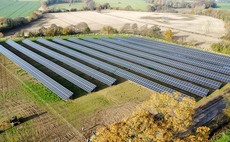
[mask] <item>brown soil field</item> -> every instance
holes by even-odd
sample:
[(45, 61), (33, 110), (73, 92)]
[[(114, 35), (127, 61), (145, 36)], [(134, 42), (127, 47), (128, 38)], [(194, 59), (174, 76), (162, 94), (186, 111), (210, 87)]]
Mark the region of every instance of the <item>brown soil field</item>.
[(108, 25), (120, 29), (124, 24), (128, 23), (132, 24), (137, 23), (139, 27), (147, 24), (148, 26), (159, 25), (163, 31), (167, 29), (172, 29), (175, 37), (185, 42), (189, 42), (196, 46), (204, 49), (209, 50), (211, 44), (220, 41), (220, 37), (222, 37), (224, 33), (224, 24), (221, 20), (214, 18), (206, 16), (194, 15), (189, 15), (173, 13), (159, 13), (145, 12), (127, 11), (123, 11), (107, 10), (100, 13), (91, 11), (72, 12), (64, 13), (51, 13), (45, 14), (43, 18), (21, 29), (26, 32), (30, 31), (34, 31), (38, 29), (42, 26), (47, 27), (52, 24), (56, 24), (59, 26), (65, 27), (71, 25), (75, 25), (81, 22), (86, 22), (92, 30), (96, 31), (100, 30), (104, 26)]

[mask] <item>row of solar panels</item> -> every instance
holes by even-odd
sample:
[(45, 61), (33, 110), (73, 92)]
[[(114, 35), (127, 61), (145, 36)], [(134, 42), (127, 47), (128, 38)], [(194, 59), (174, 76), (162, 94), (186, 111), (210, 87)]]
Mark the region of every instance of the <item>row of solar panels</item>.
[[(126, 68), (142, 74), (159, 81), (173, 86), (189, 92), (196, 95), (203, 97), (207, 95), (209, 91), (208, 89), (205, 89), (196, 85), (178, 79), (161, 73), (144, 67), (122, 59), (100, 52), (96, 50), (90, 49), (92, 48), (102, 50), (107, 48), (100, 48), (95, 44), (90, 46), (86, 44), (84, 44), (84, 46), (79, 45), (79, 43), (77, 44), (60, 39), (57, 38), (53, 40), (56, 42), (64, 45), (77, 50), (91, 55), (104, 60), (108, 61), (117, 65), (122, 66)], [(86, 43), (85, 41), (78, 41), (82, 44), (83, 42)]]
[[(221, 66), (230, 66), (230, 57), (216, 54), (199, 50), (190, 48), (186, 48), (176, 45), (159, 42), (146, 39), (132, 36), (134, 37), (129, 37), (129, 41), (131, 41), (136, 44), (141, 45), (140, 43), (145, 43), (145, 46), (149, 47), (153, 49), (164, 51), (168, 53), (178, 54), (187, 58), (192, 59), (198, 60), (200, 61), (209, 63), (214, 64)], [(116, 38), (122, 40), (124, 40), (121, 38)]]
[[(185, 60), (182, 58), (181, 57), (180, 61), (176, 61), (172, 59), (166, 59), (168, 58), (163, 56), (163, 57), (150, 54), (149, 53), (157, 53), (157, 51), (153, 50), (146, 48), (148, 49), (144, 52), (138, 51), (137, 50), (145, 49), (145, 47), (136, 45), (133, 44), (112, 39), (110, 39), (102, 38), (102, 40), (120, 45), (124, 47), (124, 48), (127, 47), (129, 48), (126, 48), (130, 50), (130, 51), (127, 52), (131, 53), (131, 50), (133, 51), (134, 46), (137, 53), (138, 52), (138, 56), (143, 57), (150, 60), (158, 62), (162, 64), (176, 68), (199, 75), (200, 75), (217, 80), (226, 82), (230, 82), (230, 78), (228, 75), (229, 75), (230, 71), (229, 69), (224, 69), (222, 68), (222, 72), (223, 70), (227, 75), (223, 74), (208, 70), (201, 67), (197, 67), (193, 65), (188, 65), (190, 64), (179, 62)], [(214, 67), (218, 70), (220, 70), (221, 68), (220, 66), (219, 66)], [(175, 57), (177, 55), (170, 55)], [(168, 55), (170, 54), (166, 53), (164, 54), (168, 54)], [(189, 59), (190, 61), (192, 60), (190, 59)], [(162, 48), (164, 48), (163, 46)], [(124, 50), (123, 48), (122, 50)], [(147, 53), (145, 53), (146, 51)], [(210, 66), (212, 66), (211, 64)]]
[(20, 58), (16, 55), (14, 54), (4, 47), (0, 45), (0, 53), (4, 54), (7, 57), (22, 68), (30, 74), (39, 81), (56, 94), (61, 98), (65, 100), (69, 98), (73, 95), (73, 92), (72, 92), (58, 83), (54, 80), (37, 69), (25, 61)]
[(224, 65), (229, 66), (230, 62), (230, 58), (227, 56), (220, 55), (212, 53), (199, 50), (190, 48), (184, 48), (180, 46), (176, 45), (159, 42), (149, 40), (141, 38), (135, 37), (131, 37), (130, 39), (134, 41), (140, 41), (145, 42), (149, 45), (155, 45), (155, 47), (152, 46), (152, 48), (159, 47), (166, 47), (165, 50), (166, 48), (168, 52), (173, 52), (178, 54), (178, 53), (185, 56), (189, 58), (195, 59), (212, 63), (219, 65), (226, 66)]
[[(54, 49), (64, 53), (81, 60), (90, 64), (98, 67), (104, 70), (114, 74), (118, 76), (137, 83), (141, 85), (156, 91), (159, 92), (161, 92), (166, 91), (171, 93), (176, 91), (174, 90), (169, 88), (142, 77), (127, 71), (99, 60), (86, 55), (60, 45), (53, 42), (48, 41), (44, 39), (38, 39), (37, 41), (41, 43)], [(46, 49), (46, 51), (44, 51), (44, 53), (49, 52), (49, 49)], [(64, 40), (58, 39), (55, 40), (63, 41)]]
[[(57, 38), (53, 40), (59, 44), (42, 39), (38, 39), (37, 41), (45, 45), (88, 63), (126, 79), (130, 80), (153, 90), (160, 92), (164, 91), (171, 92), (175, 92), (175, 90), (169, 88), (117, 67), (78, 52), (73, 50), (77, 50), (82, 52), (109, 62), (136, 72), (173, 87), (189, 92), (198, 96), (203, 97), (208, 94), (209, 90), (196, 85), (195, 84), (199, 84), (213, 89), (217, 89), (221, 86), (222, 82), (230, 82), (230, 77), (228, 76), (229, 70), (225, 69), (218, 69), (216, 65), (208, 66), (213, 64), (203, 62), (207, 68), (211, 68), (212, 71), (183, 63), (178, 61), (172, 60), (172, 56), (166, 58), (162, 56), (163, 52), (159, 52), (137, 44), (132, 43), (133, 41), (126, 39), (122, 39), (118, 38), (114, 39), (109, 39), (103, 38), (100, 40), (89, 38), (82, 40), (71, 38), (67, 41)], [(93, 91), (97, 86), (45, 58), (12, 41), (8, 40), (6, 43), (41, 64), (63, 77), (77, 86), (88, 92)], [(90, 76), (108, 85), (111, 85), (117, 80), (109, 76), (72, 59), (33, 42), (29, 40), (24, 40), (23, 43), (26, 44), (34, 49), (39, 51), (68, 65)], [(148, 54), (147, 49), (155, 53), (156, 52), (162, 55)], [(182, 80), (187, 80), (194, 83), (194, 84)], [(58, 94), (55, 92), (58, 96), (62, 96), (62, 94)], [(146, 51), (141, 51), (140, 49), (144, 49)], [(200, 65), (202, 62), (197, 61)], [(70, 47), (71, 49), (67, 48), (66, 46)], [(183, 64), (178, 66), (177, 64)]]
[[(111, 54), (136, 63), (140, 64), (144, 66), (152, 68), (171, 75), (174, 76), (185, 79), (192, 82), (211, 88), (216, 89), (220, 87), (221, 83), (216, 81), (199, 76), (182, 70), (167, 66), (167, 65), (162, 64), (158, 63), (153, 60), (151, 61), (146, 59), (148, 59), (154, 57), (148, 54), (135, 50), (123, 47), (124, 46), (120, 46), (103, 41), (89, 38), (85, 39), (85, 40), (102, 45), (106, 46), (107, 47), (114, 48), (112, 49), (101, 48), (107, 51), (106, 52)], [(93, 45), (91, 46), (97, 47), (95, 46), (97, 45), (88, 43), (87, 45)], [(76, 41), (76, 39), (69, 39), (72, 41)], [(123, 51), (127, 53), (119, 52), (120, 51)], [(158, 57), (156, 60), (159, 59)], [(79, 42), (78, 42), (79, 44), (81, 43)], [(115, 50), (112, 50), (114, 49), (117, 49)], [(116, 50), (120, 50), (118, 51), (116, 51)], [(84, 44), (85, 45), (86, 47), (86, 44)], [(128, 53), (130, 54), (125, 54)], [(134, 55), (129, 55), (132, 54)], [(139, 58), (142, 57), (144, 58)]]

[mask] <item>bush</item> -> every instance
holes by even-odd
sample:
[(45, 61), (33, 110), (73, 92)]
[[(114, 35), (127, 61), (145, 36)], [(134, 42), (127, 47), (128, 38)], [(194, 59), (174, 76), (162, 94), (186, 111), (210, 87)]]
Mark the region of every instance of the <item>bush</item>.
[(133, 11), (134, 9), (129, 5), (125, 7), (125, 10), (129, 11)]
[(114, 34), (118, 33), (117, 29), (114, 28), (110, 26), (105, 26), (101, 29), (100, 33), (105, 34)]
[(3, 38), (4, 36), (4, 34), (0, 32), (0, 38)]
[(222, 53), (230, 55), (230, 43), (220, 42), (222, 43), (215, 43), (211, 45), (211, 47), (213, 51)]
[(83, 22), (80, 23), (75, 26), (75, 33), (80, 33), (87, 34), (91, 32), (90, 28), (88, 27), (87, 23)]
[(70, 11), (73, 12), (77, 11), (77, 9), (75, 8), (71, 8)]
[(165, 31), (163, 35), (165, 40), (170, 41), (171, 42), (173, 37), (173, 33), (172, 30), (169, 29)]

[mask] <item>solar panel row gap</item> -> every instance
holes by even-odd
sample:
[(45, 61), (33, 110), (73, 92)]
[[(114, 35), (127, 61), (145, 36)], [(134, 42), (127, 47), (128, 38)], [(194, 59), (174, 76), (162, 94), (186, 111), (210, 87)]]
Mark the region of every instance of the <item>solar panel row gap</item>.
[(69, 81), (87, 92), (92, 92), (96, 87), (97, 86), (88, 81), (67, 70), (64, 68), (45, 58), (33, 52), (18, 44), (11, 40), (7, 40), (6, 43), (11, 46), (17, 50), (21, 52), (32, 59), (43, 65), (54, 72), (61, 76)]
[(109, 76), (96, 70), (81, 63), (74, 60), (63, 55), (46, 48), (27, 39), (28, 40), (23, 40), (23, 44), (24, 43), (39, 51), (44, 53), (45, 54), (49, 55), (49, 56), (54, 58), (82, 72), (102, 82), (110, 86), (114, 83), (115, 83), (116, 79)]
[[(44, 39), (38, 39), (37, 41), (50, 47), (54, 49), (58, 50), (71, 56), (86, 62), (90, 64), (95, 65), (102, 69), (112, 73), (125, 79), (130, 80), (155, 91), (160, 92), (167, 92), (172, 93), (177, 91), (154, 82), (142, 77), (129, 72), (101, 61), (99, 60), (86, 55), (73, 50), (65, 47), (65, 46), (60, 45), (53, 42), (48, 41)], [(183, 94), (181, 94), (185, 96), (187, 95)]]
[[(230, 82), (230, 76), (223, 74), (212, 71), (205, 69), (190, 65), (176, 61), (161, 57), (153, 55), (152, 54), (152, 59), (153, 57), (155, 62), (156, 61), (163, 64), (180, 69), (184, 70), (185, 71), (193, 73), (199, 75), (216, 80), (227, 83)], [(135, 46), (136, 45), (132, 44), (122, 41), (118, 41), (113, 39), (106, 39), (106, 41), (120, 45), (125, 46), (131, 48)], [(142, 46), (137, 46), (138, 48), (142, 48)], [(101, 40), (105, 40), (104, 38)]]
[[(157, 80), (173, 86), (181, 89), (199, 96), (205, 96), (208, 94), (209, 90), (195, 85), (166, 75), (149, 69), (133, 63), (117, 58), (113, 56), (108, 55), (98, 51), (82, 46), (60, 39), (56, 38), (57, 39), (53, 39), (54, 41), (64, 45), (80, 51), (89, 54), (116, 64), (125, 67), (134, 71), (150, 77)], [(99, 46), (90, 46), (93, 48), (97, 48)]]
[(73, 92), (72, 92), (58, 83), (54, 80), (37, 69), (22, 59), (18, 57), (18, 56), (11, 52), (7, 49), (4, 47), (0, 45), (0, 53), (4, 54), (7, 57), (23, 69), (39, 81), (45, 86), (48, 88), (58, 96), (64, 100), (66, 100), (70, 98), (73, 94)]
[[(142, 65), (155, 69), (168, 74), (179, 77), (186, 80), (202, 85), (210, 88), (217, 89), (221, 86), (221, 83), (210, 79), (205, 78), (200, 76), (177, 69), (164, 65), (158, 63), (143, 59), (134, 56), (130, 56), (132, 57), (130, 61), (133, 61)], [(151, 55), (146, 53), (135, 50), (114, 44), (100, 40), (89, 38), (85, 38), (84, 40), (97, 44), (98, 44), (111, 48), (135, 55), (147, 58), (149, 55), (151, 59)], [(129, 55), (123, 55), (124, 60), (125, 59), (128, 59)], [(119, 52), (118, 55), (121, 55)], [(71, 38), (72, 39), (74, 40), (75, 39)]]

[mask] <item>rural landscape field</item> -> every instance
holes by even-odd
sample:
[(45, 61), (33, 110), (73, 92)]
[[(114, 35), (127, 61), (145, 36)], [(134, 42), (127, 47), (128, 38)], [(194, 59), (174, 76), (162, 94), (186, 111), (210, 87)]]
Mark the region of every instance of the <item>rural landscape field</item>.
[(171, 0), (167, 1), (157, 0), (0, 0), (0, 142), (96, 142), (122, 142), (126, 141), (145, 142), (155, 141), (164, 142), (178, 141), (185, 142), (226, 142), (230, 141), (230, 48), (230, 1), (188, 0)]

